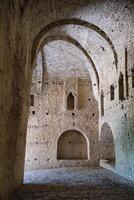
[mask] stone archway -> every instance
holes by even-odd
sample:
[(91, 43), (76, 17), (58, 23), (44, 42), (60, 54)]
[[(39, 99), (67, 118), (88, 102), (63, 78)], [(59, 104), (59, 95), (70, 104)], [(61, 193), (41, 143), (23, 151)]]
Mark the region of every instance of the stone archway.
[(107, 160), (107, 162), (114, 162), (115, 160), (115, 151), (114, 140), (112, 131), (108, 123), (105, 122), (102, 126), (101, 128), (100, 139), (100, 159), (103, 160)]

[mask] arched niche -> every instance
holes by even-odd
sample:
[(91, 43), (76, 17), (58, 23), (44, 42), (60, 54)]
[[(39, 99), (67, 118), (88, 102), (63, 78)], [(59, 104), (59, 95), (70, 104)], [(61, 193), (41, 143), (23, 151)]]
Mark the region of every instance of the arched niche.
[(118, 64), (117, 51), (116, 53), (114, 45), (113, 43), (107, 34), (101, 29), (95, 25), (86, 21), (80, 19), (74, 18), (70, 19), (63, 19), (56, 21), (52, 22), (52, 23), (47, 25), (41, 30), (40, 31), (36, 37), (33, 44), (31, 58), (32, 63), (34, 62), (35, 56), (39, 48), (39, 47), (43, 40), (43, 38), (47, 32), (57, 27), (59, 27), (65, 25), (70, 25), (70, 24), (74, 25), (78, 25), (92, 30), (99, 34), (101, 38), (102, 37), (109, 45), (109, 46), (111, 49), (113, 53), (115, 62), (116, 70), (118, 69)]
[(58, 140), (57, 147), (57, 159), (62, 160), (84, 160), (88, 159), (88, 146), (87, 141), (84, 135), (80, 132), (76, 130), (69, 130), (62, 133)]
[(105, 122), (102, 126), (101, 128), (100, 139), (100, 150), (101, 148), (100, 155), (100, 159), (105, 160), (111, 161), (115, 161), (115, 151), (114, 140), (112, 131), (108, 123)]
[(75, 99), (72, 93), (70, 92), (67, 98), (67, 110), (74, 110), (75, 104)]

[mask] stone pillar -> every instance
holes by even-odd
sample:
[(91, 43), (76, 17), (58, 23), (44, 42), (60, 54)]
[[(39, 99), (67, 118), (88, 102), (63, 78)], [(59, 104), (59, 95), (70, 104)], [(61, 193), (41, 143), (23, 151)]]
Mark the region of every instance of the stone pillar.
[(30, 59), (28, 62), (28, 57), (27, 52), (30, 52), (28, 45), (25, 39), (21, 24), (22, 20), (20, 12), (19, 5), (9, 1), (3, 1), (1, 7), (3, 12), (0, 12), (0, 22), (1, 26), (0, 33), (0, 99), (1, 97), (0, 104), (0, 155), (0, 200), (8, 200), (12, 199), (12, 193), (15, 186), (16, 189), (16, 181), (18, 181), (17, 185), (19, 186), (22, 182), (24, 161), (25, 137), (28, 114), (29, 102), (30, 86), (31, 78)]

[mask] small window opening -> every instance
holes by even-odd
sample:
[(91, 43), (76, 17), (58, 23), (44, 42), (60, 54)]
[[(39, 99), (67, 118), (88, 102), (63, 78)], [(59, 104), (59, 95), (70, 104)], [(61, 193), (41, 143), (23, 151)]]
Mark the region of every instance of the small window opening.
[(101, 94), (101, 116), (104, 116), (104, 93), (102, 89)]
[(134, 76), (132, 76), (132, 88), (134, 88)]
[(114, 92), (115, 88), (114, 85), (111, 85), (110, 88), (110, 100), (114, 100), (115, 92), (114, 94), (115, 90)]
[(67, 110), (74, 110), (74, 97), (72, 93), (70, 93), (67, 98)]
[(32, 93), (30, 96), (30, 106), (34, 106), (34, 95)]
[(122, 101), (124, 100), (124, 78), (122, 73), (120, 73), (118, 84), (119, 84), (119, 100)]

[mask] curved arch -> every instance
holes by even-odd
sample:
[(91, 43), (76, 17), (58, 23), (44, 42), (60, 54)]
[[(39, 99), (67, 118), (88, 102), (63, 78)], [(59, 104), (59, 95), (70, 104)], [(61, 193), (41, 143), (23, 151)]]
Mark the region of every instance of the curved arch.
[(33, 65), (34, 60), (38, 47), (38, 46), (41, 41), (41, 40), (46, 33), (52, 29), (53, 29), (59, 26), (66, 25), (80, 25), (93, 30), (96, 32), (102, 37), (106, 40), (110, 47), (113, 53), (115, 61), (116, 69), (117, 71), (118, 69), (118, 61), (117, 54), (115, 50), (114, 46), (111, 40), (107, 34), (101, 29), (97, 26), (84, 20), (79, 19), (75, 18), (71, 18), (73, 19), (63, 19), (53, 22), (52, 23), (45, 26), (46, 27), (42, 29), (38, 34), (34, 40), (32, 48), (31, 57), (31, 61)]
[(92, 59), (84, 48), (78, 41), (73, 38), (69, 36), (58, 35), (50, 36), (52, 35), (48, 36), (47, 39), (46, 37), (44, 41), (41, 42), (43, 43), (41, 43), (39, 48), (41, 48), (45, 45), (52, 41), (60, 40), (69, 42), (70, 43), (76, 47), (81, 51), (83, 52), (83, 53), (86, 57), (90, 63), (95, 74), (96, 79), (98, 88), (98, 92), (99, 90), (99, 77), (98, 73), (96, 69), (96, 67)]
[(57, 159), (70, 160), (75, 160), (88, 159), (88, 145), (86, 137), (79, 131), (75, 130), (69, 130), (65, 131), (59, 136), (57, 144)]
[(100, 138), (100, 144), (101, 152), (100, 150), (101, 154), (100, 157), (102, 159), (107, 159), (105, 160), (113, 159), (114, 161), (115, 157), (115, 151), (114, 138), (113, 133), (111, 128), (107, 122), (104, 122), (101, 127)]

